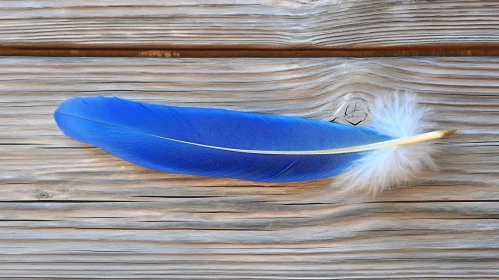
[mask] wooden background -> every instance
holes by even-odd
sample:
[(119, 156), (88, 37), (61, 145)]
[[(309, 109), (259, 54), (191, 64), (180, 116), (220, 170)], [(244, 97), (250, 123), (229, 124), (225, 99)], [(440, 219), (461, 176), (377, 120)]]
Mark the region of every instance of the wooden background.
[[(0, 279), (278, 279), (499, 279), (499, 56), (499, 7), (498, 1), (282, 0), (169, 1), (135, 0), (64, 1), (52, 0), (23, 1), (5, 0), (0, 3)], [(156, 103), (218, 107), (348, 122), (345, 111), (349, 104), (369, 105), (373, 98), (399, 89), (416, 91), (425, 105), (435, 110), (428, 118), (441, 128), (460, 129), (462, 134), (435, 142), (443, 152), (436, 157), (441, 172), (426, 172), (412, 184), (369, 199), (339, 193), (328, 187), (329, 180), (295, 184), (257, 184), (240, 181), (175, 175), (145, 170), (63, 136), (51, 115), (60, 102), (74, 95), (112, 95)]]

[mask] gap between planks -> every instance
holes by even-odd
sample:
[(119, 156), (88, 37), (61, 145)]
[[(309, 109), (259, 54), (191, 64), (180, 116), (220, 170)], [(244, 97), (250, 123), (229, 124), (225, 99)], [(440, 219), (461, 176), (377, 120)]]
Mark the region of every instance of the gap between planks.
[(244, 57), (251, 58), (289, 58), (300, 57), (304, 58), (333, 57), (416, 57), (420, 56), (435, 57), (451, 56), (455, 57), (476, 56), (499, 56), (499, 44), (497, 45), (437, 45), (369, 48), (342, 48), (320, 47), (282, 47), (248, 46), (208, 46), (204, 47), (188, 46), (135, 46), (131, 48), (127, 46), (102, 46), (97, 48), (92, 46), (75, 46), (69, 45), (65, 46), (51, 45), (23, 46), (0, 47), (0, 56), (30, 56), (53, 57), (148, 57), (177, 58), (181, 57), (188, 58)]

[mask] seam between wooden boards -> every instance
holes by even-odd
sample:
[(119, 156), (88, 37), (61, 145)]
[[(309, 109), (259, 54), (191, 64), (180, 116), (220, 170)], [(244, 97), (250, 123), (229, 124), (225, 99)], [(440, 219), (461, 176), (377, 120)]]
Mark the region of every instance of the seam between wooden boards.
[(96, 48), (92, 46), (60, 46), (54, 45), (26, 46), (14, 46), (0, 47), (0, 56), (29, 56), (52, 57), (167, 57), (183, 57), (187, 58), (216, 57), (250, 57), (261, 58), (270, 57), (275, 58), (312, 57), (404, 57), (425, 56), (432, 57), (455, 56), (499, 56), (499, 44), (497, 45), (450, 45), (395, 47), (363, 48), (329, 48), (307, 47), (279, 47), (249, 46), (243, 47), (223, 46), (197, 47), (189, 46), (172, 48), (168, 46), (113, 46)]

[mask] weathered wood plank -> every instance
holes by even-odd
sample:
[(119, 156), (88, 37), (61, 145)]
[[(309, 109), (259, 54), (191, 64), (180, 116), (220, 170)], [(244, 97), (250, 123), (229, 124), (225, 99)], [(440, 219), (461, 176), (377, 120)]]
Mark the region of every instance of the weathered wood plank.
[(29, 1), (5, 0), (0, 2), (0, 27), (2, 31), (0, 46), (7, 46), (112, 47), (136, 47), (151, 48), (174, 47), (239, 47), (244, 48), (311, 47), (360, 48), (413, 46), (471, 45), (485, 47), (499, 44), (499, 2), (490, 0), (486, 1), (456, 0), (448, 1), (341, 0), (307, 1), (296, 0), (186, 1), (160, 1), (144, 0), (112, 1), (67, 1), (49, 0)]
[[(179, 59), (69, 58), (0, 58), (0, 257), (0, 278), (31, 277), (146, 279), (154, 277), (172, 279), (368, 279), (447, 278), (499, 278), (499, 148), (499, 58), (292, 59)], [(436, 158), (442, 170), (438, 173), (427, 172), (411, 186), (387, 192), (375, 199), (339, 194), (327, 186), (328, 180), (298, 184), (273, 185), (165, 174), (139, 168), (63, 136), (54, 123), (51, 113), (62, 100), (75, 95), (115, 95), (138, 100), (181, 105), (211, 106), (299, 116), (345, 122), (344, 113), (347, 105), (357, 102), (366, 106), (373, 96), (389, 93), (396, 88), (417, 91), (423, 103), (434, 109), (433, 119), (439, 127), (460, 128), (462, 134), (438, 142), (444, 152)]]

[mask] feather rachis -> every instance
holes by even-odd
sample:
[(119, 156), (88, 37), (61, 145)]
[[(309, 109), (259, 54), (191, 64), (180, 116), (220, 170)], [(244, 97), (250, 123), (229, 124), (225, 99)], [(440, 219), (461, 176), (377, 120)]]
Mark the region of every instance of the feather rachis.
[[(437, 152), (436, 146), (429, 140), (408, 145), (393, 146), (366, 152), (346, 171), (333, 181), (334, 185), (344, 190), (374, 195), (408, 181), (425, 169), (437, 170), (437, 166), (431, 156)], [(370, 127), (379, 132), (395, 138), (404, 138), (422, 134), (433, 126), (423, 118), (429, 112), (427, 108), (421, 107), (418, 103), (416, 95), (409, 93), (400, 93), (396, 92), (392, 95), (379, 98), (374, 102), (371, 111), (371, 123)], [(454, 133), (456, 131), (443, 131), (441, 137)]]

